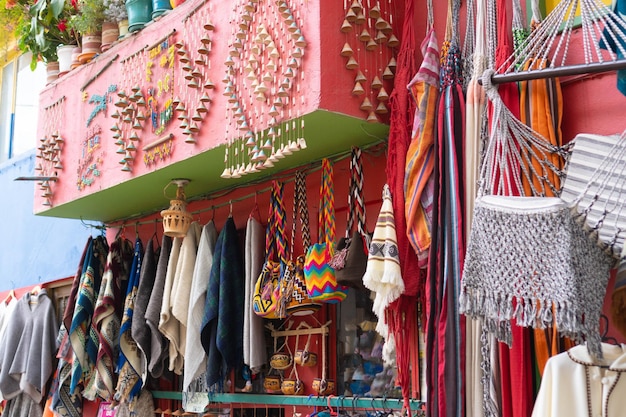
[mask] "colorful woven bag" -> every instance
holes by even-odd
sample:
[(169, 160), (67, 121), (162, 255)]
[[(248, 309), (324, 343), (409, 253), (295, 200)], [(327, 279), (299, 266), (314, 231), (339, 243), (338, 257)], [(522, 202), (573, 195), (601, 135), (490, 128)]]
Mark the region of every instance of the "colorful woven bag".
[(337, 303), (344, 300), (347, 295), (348, 287), (342, 286), (337, 283), (334, 270), (329, 264), (334, 252), (335, 223), (333, 179), (332, 163), (327, 159), (322, 160), (322, 181), (320, 189), (320, 199), (318, 243), (313, 244), (307, 251), (304, 266), (304, 273), (308, 295), (313, 300), (329, 303)]
[(304, 267), (305, 255), (298, 256), (294, 263), (293, 255), (298, 217), (300, 221), (302, 236), (303, 251), (306, 253), (311, 244), (309, 225), (309, 215), (306, 194), (306, 178), (304, 172), (298, 171), (295, 177), (294, 199), (293, 212), (293, 222), (290, 249), (291, 253), (286, 272), (281, 285), (282, 289), (283, 299), (287, 315), (302, 316), (312, 314), (321, 308), (321, 303), (313, 300), (309, 297), (304, 276)]
[(261, 273), (255, 284), (252, 306), (256, 315), (269, 319), (284, 318), (279, 306), (281, 302), (281, 282), (282, 274), (286, 267), (285, 214), (283, 203), (283, 184), (274, 180), (272, 187), (272, 192), (270, 200), (270, 207), (266, 232), (266, 259)]

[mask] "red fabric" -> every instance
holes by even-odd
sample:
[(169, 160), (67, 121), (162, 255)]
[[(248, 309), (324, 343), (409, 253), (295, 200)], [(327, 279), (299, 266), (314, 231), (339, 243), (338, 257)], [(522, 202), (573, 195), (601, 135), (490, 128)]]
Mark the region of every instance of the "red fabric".
[(386, 314), (390, 330), (393, 334), (396, 342), (396, 358), (398, 366), (398, 382), (402, 389), (405, 407), (409, 405), (410, 391), (410, 348), (403, 340), (413, 340), (418, 329), (416, 325), (411, 325), (410, 314), (404, 314), (403, 308), (410, 308), (408, 304), (415, 304), (417, 294), (422, 292), (423, 286), (417, 257), (409, 242), (406, 232), (404, 183), (406, 156), (411, 140), (411, 126), (414, 110), (414, 106), (407, 87), (416, 70), (415, 58), (414, 5), (413, 0), (405, 0), (405, 6), (400, 49), (398, 53), (394, 88), (390, 96), (390, 129), (388, 143), (388, 154), (386, 168), (387, 182), (392, 194), (395, 229), (402, 232), (397, 233), (400, 266), (405, 287), (404, 295), (389, 306)]

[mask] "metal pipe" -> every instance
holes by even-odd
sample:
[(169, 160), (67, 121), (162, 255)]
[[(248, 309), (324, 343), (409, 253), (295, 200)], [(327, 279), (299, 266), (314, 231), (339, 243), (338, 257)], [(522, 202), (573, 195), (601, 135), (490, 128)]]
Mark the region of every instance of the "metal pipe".
[[(579, 64), (560, 67), (551, 67), (549, 68), (492, 75), (491, 81), (495, 85), (504, 83), (525, 81), (548, 78), (560, 77), (574, 75), (600, 73), (626, 69), (626, 59), (622, 59), (614, 61), (585, 64)], [(482, 85), (482, 78), (477, 81)]]

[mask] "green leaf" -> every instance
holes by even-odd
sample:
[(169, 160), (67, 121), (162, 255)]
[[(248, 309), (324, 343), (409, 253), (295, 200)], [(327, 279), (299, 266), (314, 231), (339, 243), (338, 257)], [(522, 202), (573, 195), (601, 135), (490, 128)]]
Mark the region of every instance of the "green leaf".
[(40, 46), (40, 49), (45, 49), (47, 45), (46, 44), (46, 40), (43, 27), (39, 27), (35, 36), (36, 43)]
[[(56, 20), (59, 16), (63, 10), (65, 4), (65, 0), (50, 0), (50, 4), (53, 15)], [(39, 0), (42, 1), (44, 0)]]

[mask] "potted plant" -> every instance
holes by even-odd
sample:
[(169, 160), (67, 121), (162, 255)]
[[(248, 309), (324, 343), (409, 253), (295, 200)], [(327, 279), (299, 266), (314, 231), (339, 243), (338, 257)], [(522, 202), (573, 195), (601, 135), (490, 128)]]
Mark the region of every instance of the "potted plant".
[(76, 33), (68, 26), (68, 22), (76, 12), (75, 4), (65, 0), (40, 0), (36, 1), (22, 0), (7, 0), (5, 8), (14, 9), (12, 16), (17, 19), (14, 23), (14, 33), (17, 40), (17, 47), (24, 52), (32, 52), (32, 58), (30, 66), (33, 71), (40, 60), (46, 63), (58, 61), (57, 48), (62, 45), (75, 45), (77, 41)]
[(103, 0), (104, 6), (105, 21), (113, 22), (118, 26), (119, 38), (122, 38), (128, 34), (128, 15), (124, 0)]
[(80, 63), (85, 63), (91, 60), (94, 56), (100, 52), (101, 44), (101, 38), (102, 24), (105, 19), (103, 0), (79, 0), (78, 5), (78, 14), (73, 16), (69, 23), (74, 30), (81, 34), (82, 40), (81, 44), (82, 48), (82, 52), (79, 57)]

